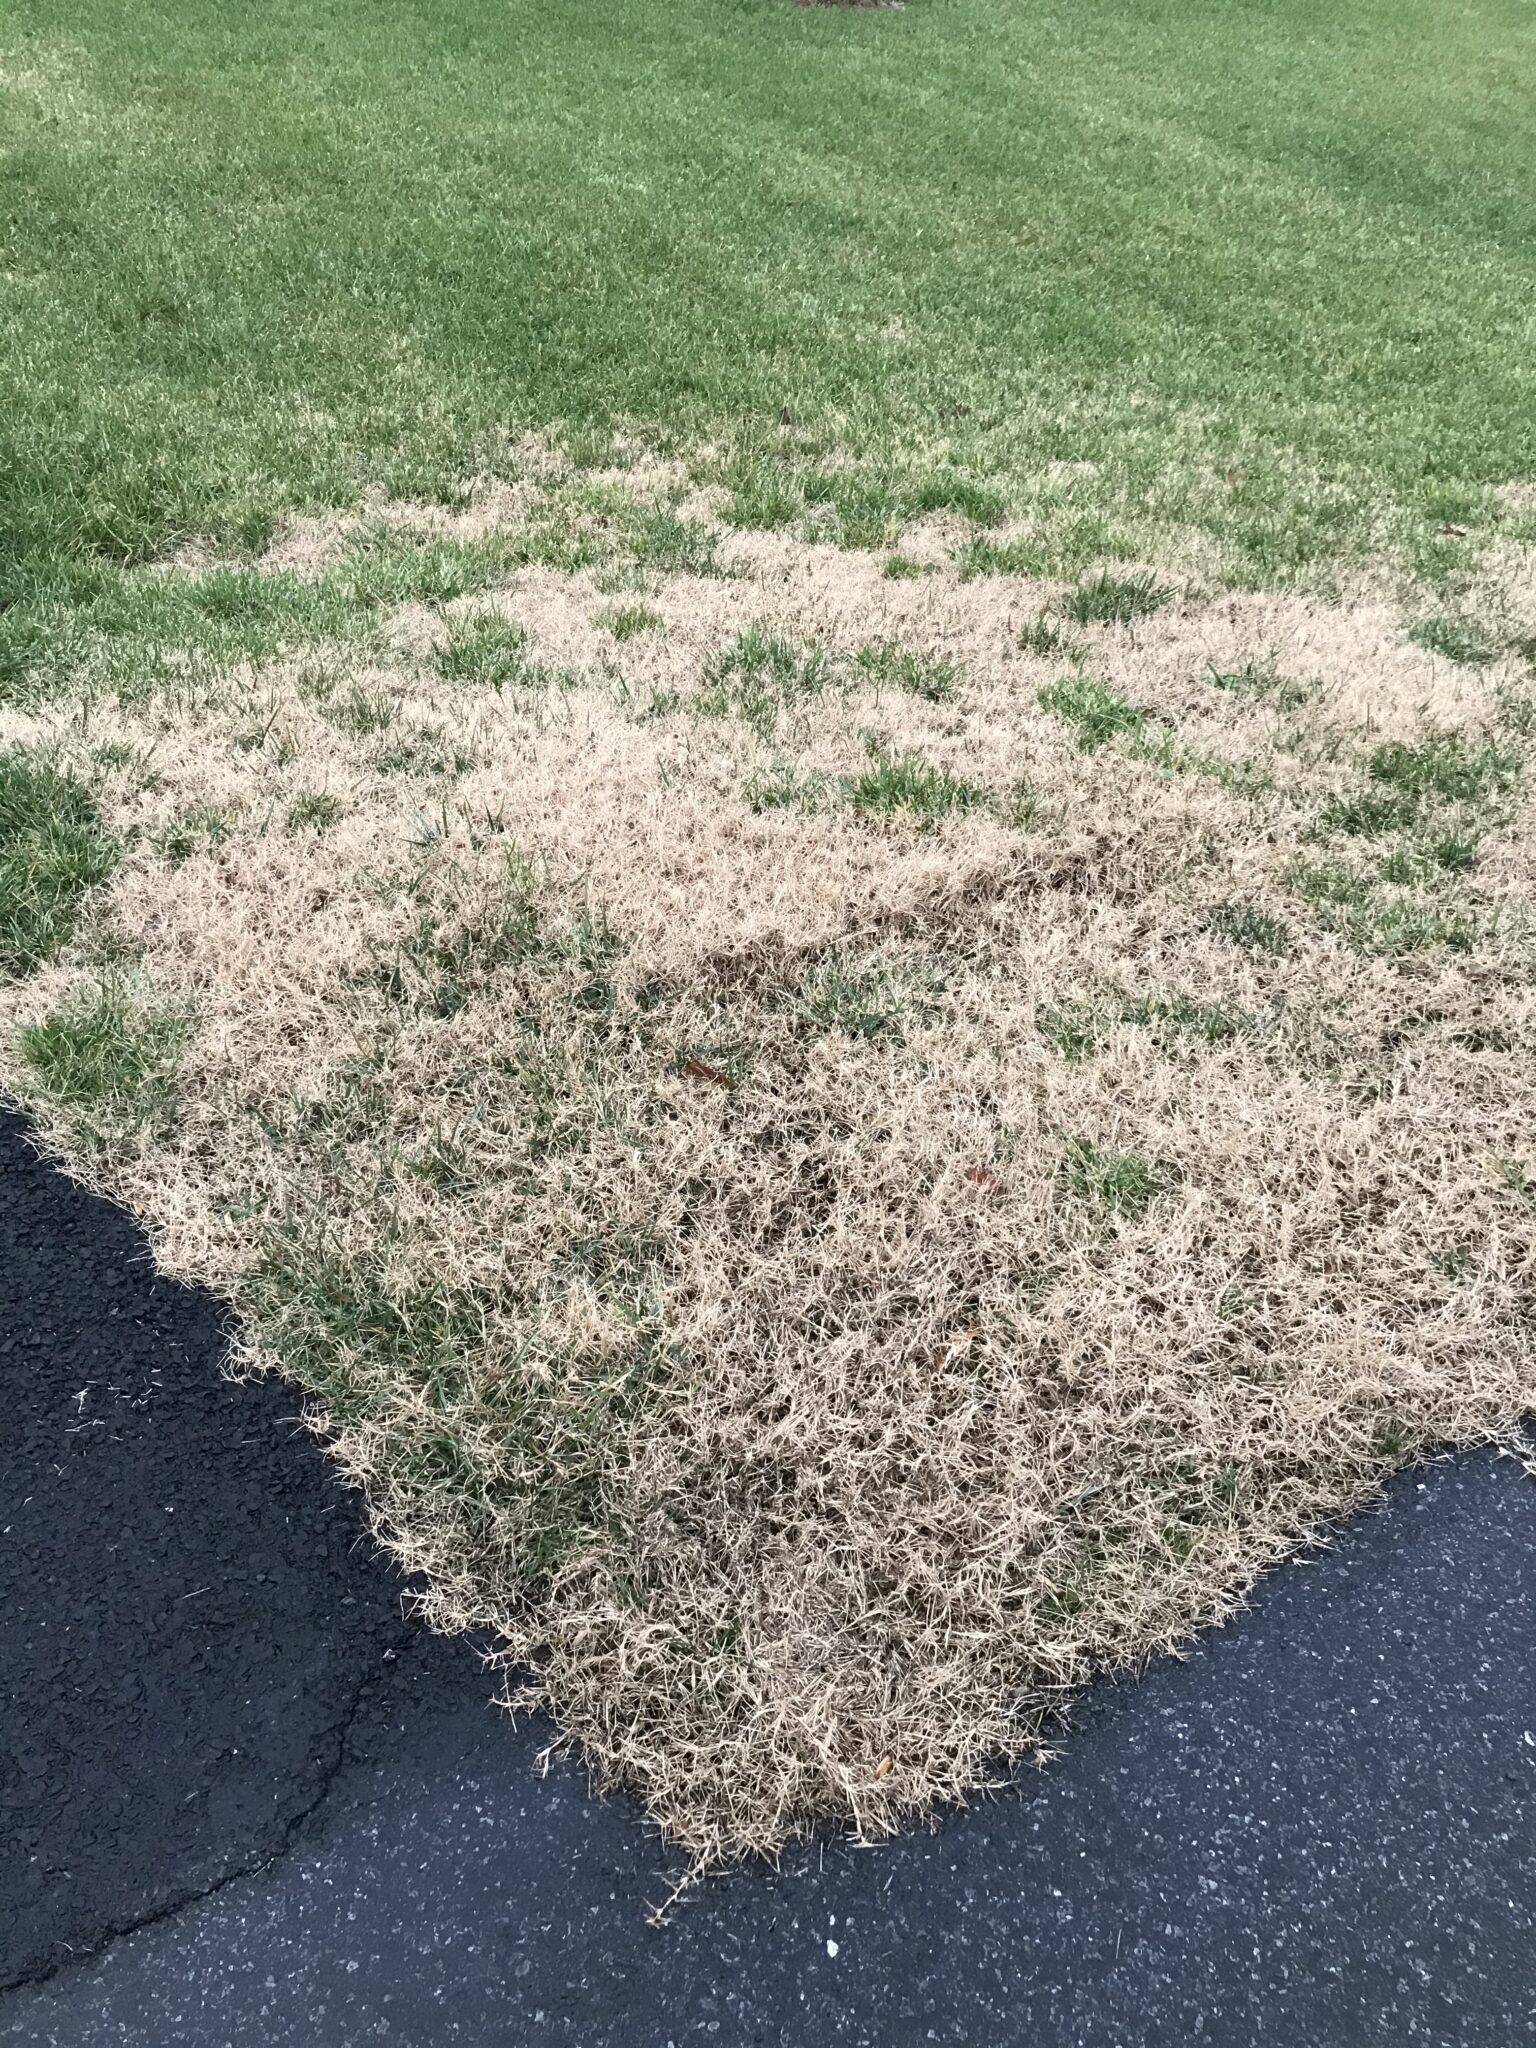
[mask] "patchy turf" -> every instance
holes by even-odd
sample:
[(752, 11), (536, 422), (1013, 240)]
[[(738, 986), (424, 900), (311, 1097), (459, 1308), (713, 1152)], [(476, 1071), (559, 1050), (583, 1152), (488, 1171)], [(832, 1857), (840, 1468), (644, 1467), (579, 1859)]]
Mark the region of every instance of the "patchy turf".
[[(58, 777), (73, 832), (113, 855), (4, 991), (4, 1073), (79, 1169), (134, 1204), (168, 1266), (234, 1298), (251, 1344), (311, 1392), (401, 1556), (430, 1573), (435, 1619), (498, 1630), (521, 1688), (703, 1859), (767, 1848), (829, 1814), (879, 1833), (1034, 1749), (1050, 1711), (1096, 1667), (1134, 1662), (1223, 1610), (1259, 1569), (1428, 1443), (1499, 1437), (1536, 1398), (1536, 1350), (1522, 1305), (1535, 1239), (1527, 672), (1518, 653), (1468, 665), (1418, 642), (1389, 603), (1224, 595), (1139, 570), (1072, 610), (1073, 585), (971, 570), (965, 542), (915, 522), (899, 538), (926, 573), (892, 580), (879, 553), (729, 527), (727, 497), (549, 472), (537, 489), (288, 530), (249, 572), (206, 563), (130, 575), (105, 614), (83, 611), (72, 666), (0, 722), (8, 789)], [(157, 663), (142, 662), (144, 613), (160, 622)]]

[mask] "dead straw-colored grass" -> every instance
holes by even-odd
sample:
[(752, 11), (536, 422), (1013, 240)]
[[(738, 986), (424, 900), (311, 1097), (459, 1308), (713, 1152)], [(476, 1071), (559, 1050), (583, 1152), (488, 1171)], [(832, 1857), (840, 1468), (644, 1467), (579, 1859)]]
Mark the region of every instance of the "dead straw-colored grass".
[[(587, 577), (531, 568), (492, 596), (402, 617), (372, 656), (267, 663), (184, 703), (98, 704), (88, 722), (12, 714), (4, 739), (48, 742), (92, 779), (126, 858), (76, 951), (5, 994), (7, 1075), (73, 1163), (135, 1205), (168, 1268), (222, 1289), (242, 1308), (252, 1359), (279, 1362), (309, 1389), (392, 1545), (429, 1576), (432, 1619), (497, 1631), (521, 1701), (544, 1705), (605, 1778), (624, 1781), (701, 1861), (774, 1847), (825, 1816), (878, 1835), (1036, 1751), (1053, 1713), (1095, 1669), (1139, 1661), (1225, 1610), (1265, 1567), (1427, 1445), (1506, 1439), (1536, 1395), (1530, 846), (1509, 666), (1463, 671), (1414, 647), (1386, 606), (1191, 594), (1136, 625), (1087, 634), (1083, 670), (1142, 715), (1095, 748), (1038, 696), (1074, 664), (1018, 652), (1016, 632), (1062, 594), (1011, 577), (882, 579), (877, 558), (758, 536), (722, 544), (729, 577), (654, 579), (644, 599), (666, 626), (618, 643), (601, 623), (614, 598)], [(174, 1119), (98, 1115), (49, 1098), (14, 1037), (105, 973), (137, 1003), (190, 1017)], [(1444, 732), (1499, 771), (1460, 797), (1414, 796), (1385, 837), (1331, 829), (1328, 797), (1371, 788), (1373, 749)], [(531, 678), (497, 690), (440, 675), (434, 649), (484, 611), (527, 628)], [(810, 685), (733, 698), (720, 653), (749, 626), (827, 655)], [(953, 662), (961, 680), (940, 702), (874, 683), (852, 656), (877, 639)], [(931, 810), (864, 805), (860, 776), (912, 761), (949, 778)], [(173, 822), (212, 810), (226, 836), (170, 863)], [(353, 690), (389, 699), (389, 729), (358, 733), (336, 710)], [(1477, 841), (1465, 872), (1424, 851), (1455, 830)], [(340, 808), (329, 830), (294, 821), (316, 791)], [(323, 559), (325, 536), (302, 535), (280, 559)]]

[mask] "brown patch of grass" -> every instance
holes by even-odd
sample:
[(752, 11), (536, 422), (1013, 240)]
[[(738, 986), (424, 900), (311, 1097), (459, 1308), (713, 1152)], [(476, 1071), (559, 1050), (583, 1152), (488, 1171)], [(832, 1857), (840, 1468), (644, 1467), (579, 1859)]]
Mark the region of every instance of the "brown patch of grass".
[[(1535, 1242), (1527, 738), (1501, 721), (1506, 669), (1437, 663), (1387, 610), (1275, 596), (1184, 597), (1135, 621), (1079, 627), (1069, 648), (1029, 628), (1064, 592), (1027, 576), (887, 578), (879, 554), (720, 532), (722, 575), (650, 575), (645, 603), (667, 629), (615, 641), (594, 575), (528, 566), (496, 591), (409, 613), (368, 652), (339, 649), (323, 689), (297, 660), (253, 665), (197, 699), (96, 705), (89, 752), (67, 710), (7, 728), (89, 780), (123, 858), (75, 952), (0, 994), (11, 1027), (79, 1013), (109, 944), (135, 953), (146, 1013), (189, 1020), (152, 1119), (92, 1128), (5, 1039), (6, 1073), (69, 1155), (140, 1210), (167, 1265), (226, 1290), (243, 1312), (251, 1351), (305, 1385), (392, 1545), (429, 1576), (433, 1620), (494, 1627), (531, 1700), (703, 1860), (774, 1847), (827, 1815), (876, 1835), (1036, 1751), (1046, 1720), (1095, 1669), (1138, 1661), (1227, 1609), (1261, 1570), (1425, 1446), (1506, 1434), (1536, 1394), (1528, 1294)], [(523, 629), (516, 665), (452, 656), (499, 618)]]

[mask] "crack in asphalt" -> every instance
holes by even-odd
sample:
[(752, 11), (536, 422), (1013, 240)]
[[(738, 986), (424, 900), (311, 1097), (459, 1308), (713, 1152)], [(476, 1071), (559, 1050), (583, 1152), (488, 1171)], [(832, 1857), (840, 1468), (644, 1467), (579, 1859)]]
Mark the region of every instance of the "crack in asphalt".
[[(239, 1881), (265, 1875), (293, 1853), (307, 1824), (319, 1815), (347, 1763), (351, 1733), (370, 1691), (384, 1683), (388, 1674), (369, 1669), (360, 1675), (341, 1714), (326, 1732), (327, 1743), (334, 1739), (334, 1752), (322, 1770), (317, 1791), (283, 1823), (276, 1847), (232, 1865), (211, 1882), (192, 1888), (145, 1913), (106, 1930), (100, 1938), (39, 1969), (0, 1980), (0, 1992), (41, 1987), (68, 1970), (100, 1959), (109, 1950), (137, 1933), (172, 1920)], [(399, 1656), (410, 1640), (410, 1631), (404, 1630), (381, 1652), (381, 1662), (388, 1665)]]
[(23, 1121), (0, 1106), (0, 1363), (7, 1416), (0, 1434), (0, 1609), (7, 1621), (0, 1676), (0, 1989), (30, 1987), (284, 1857), (327, 1797), (359, 1708), (410, 1636), (401, 1607), (407, 1584), (368, 1538), (364, 1517), (281, 1381), (227, 1377), (228, 1317), (213, 1299), (156, 1274), (134, 1219), (65, 1177), (35, 1150)]
[(1530, 1956), (1535, 1935), (1536, 1486), (1486, 1452), (1403, 1476), (1382, 1513), (1361, 1518), (1300, 1568), (1271, 1574), (1233, 1623), (1140, 1677), (1095, 1688), (1051, 1767), (927, 1830), (879, 1848), (821, 1839), (701, 1890), (660, 1930), (638, 1909), (663, 1876), (658, 1842), (623, 1800), (595, 1801), (574, 1758), (536, 1776), (549, 1729), (488, 1712), (483, 1670), (464, 1642), (413, 1631), (406, 1654), (368, 1674), (328, 1741), (351, 1759), (291, 1855), (260, 1876), (0, 2010), (0, 2037), (20, 2048), (234, 2048), (251, 2039), (356, 2048), (384, 2037), (418, 2048), (523, 2041), (559, 2048), (621, 2048), (710, 2037), (780, 2048), (815, 2039), (830, 2048), (1190, 2048), (1359, 2048), (1502, 2048), (1531, 2034)]

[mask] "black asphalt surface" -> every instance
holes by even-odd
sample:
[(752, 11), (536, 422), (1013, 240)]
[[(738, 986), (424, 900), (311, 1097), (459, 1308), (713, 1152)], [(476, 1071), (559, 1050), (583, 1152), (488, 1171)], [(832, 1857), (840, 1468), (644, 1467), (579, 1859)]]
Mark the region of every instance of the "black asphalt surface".
[(5, 1622), (0, 1677), (0, 1987), (38, 1974), (284, 1850), (328, 1784), (359, 1694), (406, 1637), (397, 1580), (367, 1545), (357, 1509), (280, 1386), (235, 1384), (221, 1374), (224, 1325), (210, 1300), (155, 1276), (133, 1219), (62, 1177), (28, 1146), (19, 1121), (0, 1112), (0, 1605)]
[(871, 1851), (833, 1841), (700, 1889), (659, 1928), (645, 1917), (677, 1868), (628, 1805), (592, 1800), (575, 1765), (535, 1769), (548, 1728), (509, 1724), (471, 1644), (433, 1639), (402, 1618), (401, 1589), (281, 1389), (222, 1380), (220, 1318), (204, 1298), (155, 1278), (132, 1223), (35, 1160), (15, 1123), (0, 1121), (0, 1588), (5, 1620), (1, 1682), (0, 2043), (207, 2048), (238, 2044), (649, 2044), (962, 2043), (984, 2048), (1342, 2048), (1536, 2041), (1536, 1489), (1513, 1462), (1475, 1455), (1408, 1475), (1331, 1549), (1268, 1579), (1249, 1613), (1142, 1679), (1098, 1687), (1051, 1767), (928, 1833)]

